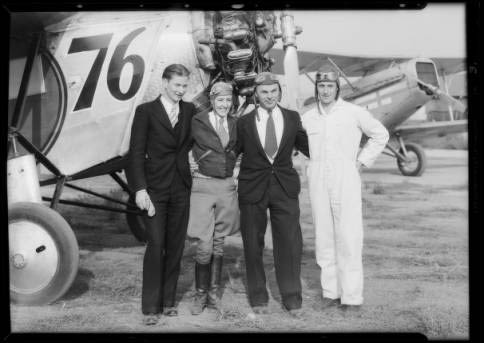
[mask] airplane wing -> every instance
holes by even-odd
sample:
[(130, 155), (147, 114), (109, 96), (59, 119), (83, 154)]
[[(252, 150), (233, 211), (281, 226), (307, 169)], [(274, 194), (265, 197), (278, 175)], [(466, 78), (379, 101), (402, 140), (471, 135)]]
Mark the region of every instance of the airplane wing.
[(415, 138), (414, 139), (423, 137), (434, 136), (441, 137), (447, 134), (467, 132), (468, 128), (468, 120), (454, 120), (452, 121), (428, 122), (417, 124), (409, 124), (397, 126), (394, 131), (395, 133), (400, 135), (406, 139), (411, 138)]
[[(464, 69), (466, 52), (465, 41), (465, 4), (429, 4), (420, 10), (364, 10), (360, 11), (330, 10), (292, 11), (295, 24), (301, 26), (302, 32), (297, 39), (298, 60), (302, 71), (315, 71), (328, 56), (350, 77), (363, 76), (367, 71), (372, 72), (380, 70), (393, 61), (397, 63), (416, 57), (426, 57), (435, 61), (440, 73), (451, 74)], [(281, 58), (276, 58), (276, 65), (272, 68), (275, 73), (282, 75)], [(275, 57), (281, 57), (282, 50), (271, 54)], [(273, 47), (282, 49), (282, 44)]]
[(77, 12), (11, 12), (11, 35), (17, 37), (22, 37), (30, 35), (34, 32), (40, 32), (46, 27), (53, 24), (65, 21), (66, 19), (74, 16)]
[[(323, 65), (327, 63), (327, 58), (329, 58), (338, 65), (339, 68), (349, 77), (360, 77), (369, 72), (374, 72), (380, 70), (389, 66), (392, 62), (399, 63), (409, 59), (408, 57), (376, 57), (350, 56), (297, 50), (300, 73), (309, 73), (317, 70)], [(435, 62), (438, 69), (446, 74), (453, 74), (465, 70), (466, 64), (465, 58), (437, 58), (429, 57)], [(271, 70), (277, 74), (284, 74), (283, 63), (284, 51), (281, 49), (272, 49), (270, 55), (276, 60)]]

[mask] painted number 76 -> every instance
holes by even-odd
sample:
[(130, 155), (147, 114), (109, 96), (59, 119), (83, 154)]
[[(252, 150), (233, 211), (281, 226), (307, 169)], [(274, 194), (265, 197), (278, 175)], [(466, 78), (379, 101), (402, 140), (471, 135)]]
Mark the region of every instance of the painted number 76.
[[(108, 67), (107, 80), (107, 85), (111, 95), (118, 100), (127, 100), (133, 97), (139, 89), (141, 85), (144, 73), (145, 67), (143, 58), (139, 55), (135, 54), (125, 56), (126, 50), (135, 37), (146, 29), (142, 27), (131, 32), (122, 39), (116, 47)], [(91, 107), (102, 67), (106, 56), (107, 50), (113, 34), (106, 34), (76, 38), (72, 40), (68, 53), (70, 54), (87, 51), (95, 50), (99, 50), (98, 54), (90, 70), (73, 111), (77, 111)], [(129, 63), (133, 66), (133, 74), (129, 89), (123, 93), (120, 88), (120, 78), (121, 72), (124, 66)]]

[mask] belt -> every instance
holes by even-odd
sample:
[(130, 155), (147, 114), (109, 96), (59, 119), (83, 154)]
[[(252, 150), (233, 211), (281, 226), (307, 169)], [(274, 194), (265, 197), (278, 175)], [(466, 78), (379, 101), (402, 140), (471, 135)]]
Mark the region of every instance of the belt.
[(208, 179), (212, 179), (212, 177), (205, 175), (197, 171), (194, 171), (193, 173), (193, 177)]

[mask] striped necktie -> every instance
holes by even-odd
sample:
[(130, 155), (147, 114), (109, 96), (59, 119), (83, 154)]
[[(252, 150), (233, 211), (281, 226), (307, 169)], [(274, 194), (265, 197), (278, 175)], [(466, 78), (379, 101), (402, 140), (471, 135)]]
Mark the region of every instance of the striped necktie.
[(177, 114), (178, 106), (179, 106), (178, 103), (174, 103), (176, 104), (173, 104), (172, 108), (169, 114), (169, 119), (172, 125), (172, 127), (176, 127), (175, 126), (178, 121), (178, 112)]
[(216, 116), (217, 119), (218, 117), (217, 133), (221, 141), (223, 147), (225, 148), (227, 145), (229, 140), (229, 136), (223, 124), (224, 120), (224, 117)]
[(266, 132), (264, 149), (267, 155), (271, 158), (273, 158), (276, 153), (278, 148), (277, 145), (277, 141), (274, 121), (272, 115), (272, 108), (271, 110), (267, 110), (268, 116), (266, 127)]

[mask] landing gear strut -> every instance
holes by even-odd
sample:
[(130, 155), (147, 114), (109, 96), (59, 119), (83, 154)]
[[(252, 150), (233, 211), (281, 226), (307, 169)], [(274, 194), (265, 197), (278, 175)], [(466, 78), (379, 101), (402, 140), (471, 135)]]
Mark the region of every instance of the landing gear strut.
[(386, 153), (386, 154), (396, 158), (398, 167), (403, 176), (420, 176), (425, 171), (427, 162), (425, 153), (422, 147), (415, 143), (404, 143), (403, 139), (399, 135), (398, 138), (399, 147), (397, 151), (389, 142), (386, 147), (391, 153)]

